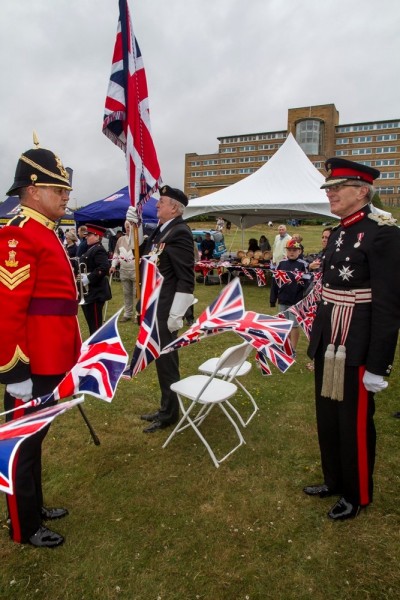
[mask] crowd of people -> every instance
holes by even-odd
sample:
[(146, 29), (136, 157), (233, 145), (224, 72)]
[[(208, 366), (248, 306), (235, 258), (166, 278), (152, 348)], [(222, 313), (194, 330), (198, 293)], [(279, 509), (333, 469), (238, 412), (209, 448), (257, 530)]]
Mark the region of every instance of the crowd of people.
[[(313, 272), (321, 273), (322, 295), (311, 332), (308, 354), (315, 364), (316, 419), (323, 477), (322, 482), (305, 486), (304, 493), (314, 497), (338, 496), (327, 516), (334, 521), (353, 518), (372, 501), (376, 437), (374, 423), (374, 395), (386, 388), (394, 357), (400, 323), (400, 284), (394, 275), (400, 256), (400, 232), (392, 220), (377, 213), (371, 204), (374, 180), (380, 175), (375, 168), (333, 157), (326, 162), (327, 177), (323, 185), (333, 214), (341, 220), (335, 228), (327, 227), (322, 231), (321, 252), (306, 260), (301, 235), (290, 236), (285, 225), (281, 224), (271, 247), (266, 236), (249, 239), (249, 251), (272, 251), (272, 269), (289, 277), (287, 285), (280, 287), (274, 277), (271, 284), (270, 304), (292, 320), (291, 343), (295, 353), (299, 335), (298, 323), (287, 310), (302, 299)], [(3, 324), (3, 342), (0, 348), (0, 382), (5, 384), (4, 404), (8, 421), (41, 408), (24, 406), (28, 400), (51, 392), (76, 362), (82, 344), (77, 315), (81, 304), (90, 333), (94, 333), (102, 323), (104, 304), (111, 298), (110, 277), (118, 268), (123, 289), (124, 312), (121, 322), (131, 321), (134, 313), (133, 290), (136, 277), (132, 232), (134, 227), (140, 229), (136, 208), (129, 207), (124, 231), (116, 242), (111, 261), (102, 241), (106, 230), (98, 225), (87, 224), (62, 236), (56, 233), (56, 222), (64, 214), (71, 188), (69, 177), (58, 156), (49, 150), (36, 147), (23, 153), (17, 163), (14, 181), (7, 194), (19, 194), (22, 210), (0, 232), (0, 277), (2, 310), (8, 317)], [(141, 239), (140, 254), (155, 262), (163, 278), (157, 314), (161, 348), (173, 341), (194, 303), (194, 247), (192, 231), (182, 217), (189, 198), (181, 190), (163, 185), (157, 205), (158, 226), (147, 239)], [(24, 441), (16, 457), (13, 475), (14, 493), (6, 496), (11, 540), (39, 547), (56, 547), (63, 543), (64, 537), (47, 527), (47, 522), (67, 516), (67, 508), (46, 508), (43, 497), (41, 474), (41, 450), (48, 426)], [(179, 403), (171, 385), (180, 379), (178, 352), (160, 355), (155, 362), (160, 393), (159, 405), (152, 413), (140, 415), (146, 423), (144, 433), (151, 434), (175, 425), (179, 418)], [(201, 249), (202, 256), (213, 252), (207, 235)]]

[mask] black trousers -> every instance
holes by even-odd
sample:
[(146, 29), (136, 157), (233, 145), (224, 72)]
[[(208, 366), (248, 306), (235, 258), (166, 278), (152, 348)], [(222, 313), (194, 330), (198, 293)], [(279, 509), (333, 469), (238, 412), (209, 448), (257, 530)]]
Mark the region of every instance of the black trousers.
[[(178, 352), (174, 351), (160, 356), (156, 361), (156, 367), (159, 384), (161, 392), (161, 396), (159, 414), (159, 420), (167, 424), (173, 424), (177, 422), (179, 417), (179, 403), (176, 393), (171, 391), (170, 385), (180, 380)], [(167, 323), (167, 319), (158, 319), (158, 323), (161, 347), (165, 346), (177, 338), (177, 332), (172, 333), (168, 330)]]
[(103, 301), (98, 301), (87, 304), (83, 304), (82, 308), (86, 321), (88, 325), (90, 335), (94, 333), (102, 326), (103, 322), (103, 309), (105, 302)]
[[(49, 425), (25, 440), (20, 446), (15, 457), (13, 474), (14, 494), (6, 496), (9, 517), (11, 521), (10, 536), (16, 542), (25, 543), (38, 529), (42, 525), (41, 512), (43, 505), (42, 480), (42, 468), (41, 451), (42, 443), (49, 429)], [(5, 410), (15, 410), (6, 416), (7, 421), (35, 412), (56, 403), (51, 401), (40, 407), (24, 408), (24, 403), (5, 392), (4, 399)], [(51, 376), (32, 376), (33, 384), (33, 397), (35, 398), (52, 392), (65, 375), (64, 374)]]
[(315, 381), (317, 425), (322, 467), (325, 483), (328, 487), (338, 491), (350, 502), (357, 505), (366, 506), (372, 501), (373, 493), (373, 473), (375, 461), (376, 433), (373, 416), (375, 411), (374, 394), (367, 391), (361, 381), (366, 368), (362, 366), (350, 367), (345, 367), (344, 400), (339, 402), (321, 396), (324, 357), (321, 347), (315, 357)]

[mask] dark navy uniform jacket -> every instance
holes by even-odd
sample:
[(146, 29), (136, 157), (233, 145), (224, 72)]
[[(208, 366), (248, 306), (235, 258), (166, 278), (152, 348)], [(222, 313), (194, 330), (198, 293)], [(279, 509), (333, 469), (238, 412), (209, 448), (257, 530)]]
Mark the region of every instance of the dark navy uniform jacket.
[[(367, 370), (378, 375), (387, 376), (391, 370), (397, 342), (398, 331), (400, 327), (400, 231), (394, 221), (371, 212), (370, 205), (366, 206), (353, 215), (342, 220), (341, 225), (332, 231), (324, 254), (323, 267), (323, 285), (326, 289), (337, 290), (372, 289), (372, 302), (355, 305), (346, 342), (346, 365), (351, 366), (365, 365)], [(313, 326), (308, 351), (309, 357), (313, 359), (321, 343), (324, 351), (331, 340), (331, 316), (333, 304), (321, 300)], [(335, 342), (336, 348), (340, 342), (340, 331)]]
[(174, 219), (161, 231), (157, 228), (147, 240), (144, 251), (144, 255), (148, 254), (151, 250), (153, 246), (158, 246), (160, 250), (158, 261), (158, 268), (161, 274), (164, 278), (160, 294), (157, 313), (157, 318), (167, 320), (169, 316), (171, 306), (176, 292), (180, 292), (188, 294), (192, 294), (194, 290), (194, 245), (192, 231), (180, 216)]

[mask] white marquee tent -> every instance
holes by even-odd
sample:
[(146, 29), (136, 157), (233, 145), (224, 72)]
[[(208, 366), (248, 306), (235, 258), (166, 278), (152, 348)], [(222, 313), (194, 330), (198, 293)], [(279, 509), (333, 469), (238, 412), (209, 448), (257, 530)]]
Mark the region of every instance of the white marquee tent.
[(276, 221), (291, 219), (307, 219), (323, 216), (329, 219), (335, 218), (330, 212), (328, 200), (324, 191), (319, 188), (324, 181), (323, 175), (315, 168), (294, 138), (290, 133), (285, 142), (269, 161), (254, 173), (246, 178), (226, 188), (208, 195), (189, 201), (189, 206), (185, 209), (184, 218), (186, 219), (205, 214), (220, 216), (232, 222), (243, 229), (261, 222)]

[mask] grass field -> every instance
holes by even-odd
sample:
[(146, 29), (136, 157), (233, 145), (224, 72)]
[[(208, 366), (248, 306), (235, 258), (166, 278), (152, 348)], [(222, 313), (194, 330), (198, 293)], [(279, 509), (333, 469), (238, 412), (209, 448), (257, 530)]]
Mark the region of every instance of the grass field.
[[(9, 542), (4, 501), (1, 510), (0, 557), (0, 599), (137, 600), (309, 600), (378, 600), (399, 598), (400, 518), (400, 421), (391, 417), (400, 407), (398, 357), (387, 389), (376, 397), (376, 423), (378, 436), (374, 503), (354, 521), (333, 524), (325, 515), (335, 499), (313, 499), (302, 494), (303, 485), (321, 482), (313, 396), (313, 374), (307, 370), (306, 341), (302, 334), (296, 363), (284, 376), (274, 369), (272, 377), (264, 378), (255, 367), (245, 380), (261, 409), (244, 432), (246, 443), (217, 470), (193, 432), (187, 430), (162, 449), (168, 430), (145, 436), (139, 414), (157, 409), (159, 393), (154, 364), (132, 381), (122, 381), (111, 405), (88, 396), (84, 408), (102, 443), (95, 447), (77, 409), (68, 412), (54, 422), (44, 444), (44, 487), (47, 506), (67, 506), (71, 514), (53, 525), (66, 539), (64, 546), (54, 550), (41, 550)], [(232, 334), (222, 334), (180, 351), (182, 377), (194, 373), (202, 360), (215, 355), (239, 339)], [(245, 281), (243, 287), (247, 309), (269, 314), (268, 290)], [(217, 410), (204, 425), (213, 444), (222, 449), (231, 439), (231, 432)], [(322, 227), (309, 226), (296, 229), (303, 236), (306, 252), (318, 251)], [(197, 314), (217, 296), (221, 287), (196, 284)], [(138, 328), (128, 323), (119, 325), (127, 350), (131, 351)], [(119, 284), (114, 282), (108, 316), (117, 310), (123, 301)], [(271, 241), (276, 232), (259, 228), (246, 231), (246, 240), (265, 232)], [(248, 409), (243, 395), (236, 397), (244, 413)], [(234, 226), (226, 241), (235, 235)], [(84, 337), (88, 333), (81, 319)]]

